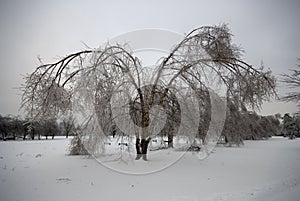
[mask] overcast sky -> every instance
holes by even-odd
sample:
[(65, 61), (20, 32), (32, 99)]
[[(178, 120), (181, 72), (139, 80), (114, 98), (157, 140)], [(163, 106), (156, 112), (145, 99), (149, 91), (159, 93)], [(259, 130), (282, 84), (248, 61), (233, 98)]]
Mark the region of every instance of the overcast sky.
[[(254, 65), (260, 65), (262, 61), (268, 67), (277, 75), (288, 72), (288, 69), (295, 68), (300, 56), (300, 0), (244, 0), (206, 0), (180, 1), (172, 0), (144, 1), (140, 0), (122, 1), (111, 0), (107, 1), (73, 0), (51, 0), (47, 1), (35, 0), (18, 1), (10, 0), (0, 0), (0, 70), (0, 115), (14, 114), (21, 114), (18, 110), (20, 102), (20, 91), (14, 88), (19, 87), (23, 81), (21, 75), (32, 72), (37, 66), (37, 55), (41, 57), (45, 63), (52, 62), (58, 57), (80, 50), (84, 48), (82, 41), (91, 47), (97, 47), (111, 38), (126, 32), (147, 28), (158, 28), (173, 31), (184, 34), (199, 26), (227, 23), (234, 36), (234, 42), (242, 47), (245, 51), (244, 60)], [(292, 112), (296, 110), (295, 104), (273, 103), (264, 105), (261, 113), (266, 114)], [(279, 93), (284, 94), (284, 88), (280, 88)]]

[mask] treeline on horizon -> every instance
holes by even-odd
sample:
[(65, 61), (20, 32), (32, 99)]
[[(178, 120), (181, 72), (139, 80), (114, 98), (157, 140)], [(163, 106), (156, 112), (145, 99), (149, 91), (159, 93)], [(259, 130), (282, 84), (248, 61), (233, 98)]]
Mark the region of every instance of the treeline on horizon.
[[(229, 145), (227, 146), (236, 145), (242, 145), (244, 140), (256, 140), (267, 139), (273, 136), (283, 136), (292, 139), (300, 136), (300, 115), (291, 115), (287, 113), (283, 115), (279, 114), (263, 116), (251, 111), (243, 110), (239, 110), (233, 105), (228, 104), (227, 116), (220, 140), (220, 142)], [(44, 121), (28, 121), (28, 119), (23, 119), (17, 116), (8, 115), (4, 116), (0, 115), (0, 140), (38, 140), (42, 138), (42, 136), (46, 138), (51, 137), (53, 140), (55, 136), (72, 136), (80, 134), (80, 127), (75, 122), (74, 118), (70, 116), (61, 120), (51, 119)], [(199, 128), (199, 132), (196, 138), (202, 139), (203, 143), (209, 124), (209, 117), (207, 116), (200, 120)]]
[(75, 134), (78, 130), (78, 126), (76, 127), (74, 119), (70, 116), (65, 118), (61, 120), (53, 119), (49, 119), (42, 121), (29, 121), (29, 119), (24, 119), (18, 116), (14, 116), (10, 115), (4, 116), (0, 115), (0, 140), (6, 141), (7, 140), (28, 140), (41, 139), (42, 136), (46, 138), (50, 137), (54, 140), (54, 136), (66, 136), (66, 138)]

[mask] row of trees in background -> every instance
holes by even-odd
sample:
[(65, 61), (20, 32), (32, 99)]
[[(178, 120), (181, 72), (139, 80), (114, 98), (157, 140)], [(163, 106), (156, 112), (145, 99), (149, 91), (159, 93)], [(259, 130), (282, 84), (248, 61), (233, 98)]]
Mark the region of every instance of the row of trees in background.
[(22, 139), (24, 140), (29, 139), (33, 140), (36, 139), (40, 139), (44, 136), (47, 140), (50, 136), (53, 140), (55, 136), (66, 136), (67, 139), (69, 136), (74, 135), (78, 129), (75, 125), (74, 118), (70, 117), (65, 118), (59, 121), (56, 119), (50, 119), (43, 121), (28, 121), (28, 119), (23, 119), (19, 117), (13, 116), (0, 116), (0, 140), (13, 140)]
[(234, 144), (239, 145), (243, 144), (243, 140), (256, 140), (267, 139), (272, 136), (279, 135), (281, 131), (280, 115), (261, 116), (256, 113), (252, 111), (242, 110), (238, 110), (235, 104), (229, 102), (227, 113), (227, 117), (222, 133), (223, 138), (225, 143), (230, 146)]
[[(300, 115), (296, 114), (292, 116), (288, 113), (282, 116), (280, 114), (265, 116), (261, 116), (254, 112), (245, 110), (239, 111), (235, 104), (229, 103), (227, 111), (227, 120), (225, 121), (225, 125), (222, 132), (222, 136), (219, 142), (228, 144), (230, 146), (234, 144), (239, 145), (243, 144), (243, 140), (256, 140), (267, 139), (272, 136), (277, 136), (279, 135), (293, 139), (300, 136)], [(13, 116), (0, 116), (0, 140), (9, 140), (24, 139), (22, 140), (31, 139), (40, 139), (43, 135), (46, 139), (49, 137), (54, 138), (54, 136), (66, 136), (66, 138), (75, 135), (80, 129), (75, 123), (74, 119), (70, 116), (62, 120), (51, 119), (43, 122), (28, 122), (28, 120)], [(208, 128), (207, 124), (209, 121), (210, 116), (205, 116), (200, 123), (199, 132), (197, 138), (204, 139)], [(113, 132), (107, 135), (113, 135)]]

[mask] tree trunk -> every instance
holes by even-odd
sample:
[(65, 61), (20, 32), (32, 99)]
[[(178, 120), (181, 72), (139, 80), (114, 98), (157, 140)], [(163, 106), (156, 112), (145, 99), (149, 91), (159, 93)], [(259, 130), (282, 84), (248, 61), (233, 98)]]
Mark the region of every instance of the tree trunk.
[(141, 140), (141, 144), (142, 150), (143, 160), (147, 161), (147, 151), (149, 143), (151, 139), (149, 138), (148, 140), (144, 139)]
[(143, 160), (147, 161), (147, 151), (149, 143), (151, 139), (150, 138), (146, 140), (147, 139), (142, 139), (141, 142), (139, 138), (137, 138), (136, 143), (136, 147), (137, 153), (136, 160), (140, 160), (138, 159), (143, 158)]
[(6, 141), (6, 138), (7, 134), (5, 130), (3, 134), (2, 133), (3, 139), (3, 141)]
[(140, 140), (138, 137), (136, 140), (136, 149), (137, 153), (136, 160), (139, 160), (142, 156), (141, 147)]
[(173, 133), (169, 133), (168, 138), (168, 148), (173, 148)]
[(225, 140), (225, 144), (229, 144), (227, 143), (229, 142), (227, 136), (224, 135)]
[(34, 126), (31, 131), (31, 139), (34, 140), (35, 132), (36, 132)]

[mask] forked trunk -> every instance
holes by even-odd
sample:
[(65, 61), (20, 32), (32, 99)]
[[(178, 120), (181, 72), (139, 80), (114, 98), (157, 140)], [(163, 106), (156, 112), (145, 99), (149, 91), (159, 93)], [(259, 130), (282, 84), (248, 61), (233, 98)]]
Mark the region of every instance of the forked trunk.
[(147, 151), (149, 143), (151, 139), (150, 138), (146, 140), (146, 139), (139, 140), (141, 139), (137, 138), (136, 141), (136, 149), (137, 153), (136, 160), (140, 160), (138, 159), (143, 158), (143, 160), (147, 161)]

